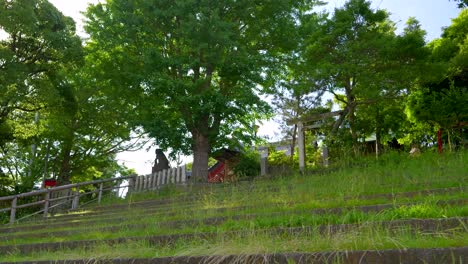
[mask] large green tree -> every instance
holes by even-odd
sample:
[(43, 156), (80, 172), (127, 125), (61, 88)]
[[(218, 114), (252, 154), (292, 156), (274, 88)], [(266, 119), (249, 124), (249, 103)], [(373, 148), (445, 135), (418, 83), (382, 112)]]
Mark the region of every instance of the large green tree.
[(136, 1), (113, 0), (88, 8), (86, 30), (91, 36), (90, 45), (95, 48), (96, 55), (107, 73), (107, 78), (117, 86), (120, 95), (134, 99), (136, 124), (142, 125), (161, 147), (194, 154), (194, 161), (192, 175), (201, 180), (205, 180), (209, 155), (212, 149), (241, 138), (245, 140), (254, 135), (255, 119), (268, 111), (267, 106), (259, 97), (261, 87), (278, 60), (278, 54), (295, 46), (296, 14), (310, 7), (310, 1), (277, 0), (242, 1), (228, 0), (219, 1), (207, 0), (170, 0), (156, 1), (152, 0)]
[[(68, 65), (73, 64), (82, 57), (81, 40), (75, 35), (75, 25), (72, 19), (63, 15), (51, 4), (45, 0), (8, 0), (0, 1), (0, 30), (2, 34), (0, 41), (0, 146), (2, 150), (0, 156), (2, 165), (1, 169), (11, 180), (16, 175), (23, 174), (22, 182), (30, 189), (34, 184), (32, 168), (38, 135), (38, 130), (35, 121), (38, 112), (47, 107), (46, 101), (54, 94), (54, 80), (59, 71)], [(27, 145), (32, 147), (23, 156), (29, 156), (27, 162), (10, 164), (8, 161), (15, 155), (22, 152), (10, 151), (20, 149), (25, 150)], [(29, 168), (23, 173), (21, 167), (13, 167), (13, 164), (26, 164)], [(15, 185), (21, 184), (16, 177)], [(22, 159), (17, 155), (16, 160)]]
[(435, 70), (431, 76), (427, 76), (423, 79), (423, 83), (419, 87), (410, 97), (408, 101), (408, 112), (413, 121), (419, 121), (433, 126), (434, 130), (442, 128), (448, 139), (449, 143), (452, 141), (459, 142), (463, 141), (463, 130), (468, 122), (468, 27), (468, 9), (464, 9), (460, 13), (458, 17), (452, 20), (452, 24), (443, 31), (442, 37), (431, 42), (428, 45), (432, 52), (430, 59), (431, 65)]
[(53, 88), (50, 82), (50, 78), (64, 64), (71, 63), (80, 57), (81, 47), (81, 41), (75, 34), (75, 25), (71, 18), (63, 16), (52, 4), (44, 0), (2, 0), (0, 4), (0, 29), (6, 36), (0, 41), (0, 144), (12, 140), (16, 129), (11, 117), (14, 112), (34, 112), (45, 106), (41, 102), (43, 98), (49, 95), (49, 91)]
[[(55, 85), (56, 95), (50, 98), (48, 102), (49, 107), (44, 111), (43, 122), (44, 131), (41, 135), (44, 148), (48, 146), (56, 158), (55, 164), (50, 170), (56, 174), (60, 184), (64, 184), (101, 177), (113, 177), (117, 171), (109, 168), (117, 168), (115, 159), (115, 155), (119, 152), (131, 149), (140, 144), (130, 142), (132, 138), (131, 131), (128, 120), (128, 114), (132, 111), (124, 101), (108, 100), (112, 95), (112, 91), (106, 83), (97, 82), (94, 77), (93, 68), (94, 62), (87, 57), (85, 64), (67, 70)], [(90, 173), (90, 169), (96, 171), (96, 173)]]
[(15, 193), (29, 191), (44, 177), (54, 177), (62, 184), (92, 179), (100, 177), (111, 177), (124, 170), (116, 161), (115, 156), (117, 152), (133, 147), (128, 144), (131, 130), (124, 113), (132, 112), (124, 101), (108, 101), (114, 92), (108, 83), (96, 81), (95, 62), (91, 56), (85, 57), (85, 52), (80, 39), (75, 33), (75, 24), (71, 18), (63, 16), (52, 4), (44, 0), (0, 1), (0, 28), (3, 37), (0, 41), (0, 180), (3, 186), (0, 191), (4, 193)]
[[(383, 10), (373, 10), (370, 6), (370, 2), (363, 0), (350, 0), (341, 8), (335, 9), (332, 17), (319, 23), (309, 35), (307, 49), (305, 54), (311, 78), (314, 82), (319, 84), (322, 89), (334, 95), (335, 99), (343, 105), (343, 112), (332, 129), (334, 135), (342, 124), (346, 123), (349, 128), (355, 154), (358, 150), (357, 141), (365, 135), (360, 134), (356, 118), (358, 107), (365, 105), (379, 109), (379, 103), (387, 99), (394, 99), (402, 95), (410, 86), (418, 72), (419, 62), (423, 62), (427, 54), (424, 49), (424, 33), (416, 20), (410, 19), (403, 35), (396, 35), (394, 23), (389, 20), (389, 14)], [(378, 139), (383, 121), (384, 115), (376, 111), (375, 129)], [(316, 19), (312, 19), (313, 26), (317, 24)]]

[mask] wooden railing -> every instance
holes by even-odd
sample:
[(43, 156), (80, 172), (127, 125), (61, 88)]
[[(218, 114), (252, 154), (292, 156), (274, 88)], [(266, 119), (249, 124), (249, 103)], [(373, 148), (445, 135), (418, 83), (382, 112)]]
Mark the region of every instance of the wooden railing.
[[(185, 166), (174, 168), (147, 175), (140, 176), (136, 175), (86, 182), (72, 184), (29, 192), (10, 196), (0, 197), (0, 213), (10, 211), (10, 216), (9, 223), (12, 224), (18, 221), (17, 216), (17, 209), (39, 206), (41, 208), (25, 217), (28, 217), (42, 213), (44, 218), (47, 218), (52, 209), (67, 210), (76, 210), (80, 205), (80, 197), (92, 195), (96, 196), (97, 203), (100, 204), (104, 193), (107, 191), (119, 190), (123, 188), (128, 188), (126, 193), (154, 190), (168, 184), (185, 184), (187, 181)], [(124, 181), (128, 181), (128, 185), (120, 185)], [(20, 203), (21, 199), (28, 200), (24, 203)], [(91, 191), (80, 192), (80, 190), (85, 190), (92, 189)], [(2, 208), (2, 204), (10, 206)]]
[(134, 182), (129, 181), (129, 191), (137, 192), (142, 191), (158, 189), (160, 186), (170, 184), (185, 184), (187, 181), (186, 169), (185, 166), (183, 166), (176, 168), (172, 168), (155, 173), (146, 175), (138, 176), (134, 178)]

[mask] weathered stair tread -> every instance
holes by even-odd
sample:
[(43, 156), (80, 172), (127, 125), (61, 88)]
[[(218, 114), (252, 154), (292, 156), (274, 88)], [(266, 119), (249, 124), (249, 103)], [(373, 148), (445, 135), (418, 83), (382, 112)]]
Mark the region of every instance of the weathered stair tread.
[[(65, 264), (86, 264), (90, 263), (101, 264), (122, 264), (126, 263), (141, 264), (191, 264), (208, 263), (213, 264), (246, 263), (265, 264), (270, 263), (287, 264), (291, 263), (304, 264), (327, 264), (332, 263), (355, 264), (393, 264), (397, 263), (404, 264), (439, 264), (443, 263), (460, 264), (468, 263), (468, 247), (462, 247), (458, 248), (436, 248), (422, 249), (418, 248), (402, 249), (374, 250), (350, 251), (335, 251), (304, 253), (287, 253), (265, 254), (213, 256), (184, 256), (146, 259), (93, 259), (71, 260), (60, 260), (20, 262), (26, 264), (45, 264), (50, 263)], [(14, 262), (4, 263), (9, 264)]]
[[(468, 218), (450, 218), (446, 219), (415, 219), (391, 221), (379, 222), (370, 222), (359, 224), (326, 225), (303, 227), (279, 228), (261, 229), (255, 230), (256, 233), (296, 235), (309, 232), (315, 232), (321, 234), (331, 235), (367, 227), (381, 227), (390, 230), (396, 230), (400, 228), (408, 228), (415, 231), (427, 233), (442, 232), (452, 232), (463, 228), (468, 225)], [(63, 249), (90, 248), (100, 243), (111, 245), (125, 243), (131, 241), (147, 241), (152, 245), (164, 245), (169, 244), (181, 239), (187, 240), (192, 239), (211, 239), (220, 236), (237, 236), (245, 234), (252, 234), (251, 230), (247, 231), (236, 231), (221, 233), (196, 233), (167, 235), (136, 237), (119, 238), (103, 240), (86, 240), (59, 242), (28, 244), (4, 246), (0, 246), (0, 254), (6, 254), (14, 252), (27, 253), (38, 251), (55, 251)]]
[[(221, 224), (228, 220), (254, 219), (259, 216), (276, 216), (296, 214), (338, 214), (350, 211), (359, 211), (364, 213), (379, 212), (401, 206), (408, 206), (420, 204), (422, 203), (416, 203), (394, 204), (383, 204), (347, 207), (323, 208), (309, 210), (293, 211), (270, 212), (259, 214), (247, 214), (204, 218), (197, 219), (161, 221), (157, 223), (167, 227), (179, 227), (187, 225), (194, 225), (202, 223), (206, 225), (214, 225)], [(43, 223), (35, 225), (8, 227), (4, 228), (0, 228), (0, 232), (3, 234), (0, 238), (5, 236), (7, 234), (12, 234), (19, 231), (43, 229), (46, 233), (49, 228), (74, 227), (80, 227), (98, 224), (118, 224), (132, 219), (132, 217), (121, 217), (106, 219), (86, 219), (82, 221), (77, 220), (63, 223)], [(455, 199), (457, 200), (442, 201), (438, 201), (437, 204), (442, 205), (464, 205), (468, 204), (468, 199)]]
[[(70, 222), (69, 226), (80, 226), (79, 222), (88, 221), (99, 221), (105, 218), (107, 219), (109, 223), (121, 222), (130, 214), (134, 215), (133, 210), (140, 210), (142, 211), (137, 213), (142, 213), (146, 215), (150, 214), (155, 216), (160, 213), (168, 216), (177, 214), (169, 210), (182, 209), (185, 208), (185, 211), (189, 211), (193, 204), (188, 204), (175, 208), (166, 203), (174, 199), (157, 200), (151, 199), (136, 202), (129, 204), (122, 204), (89, 208), (87, 212), (80, 213), (79, 211), (72, 214), (67, 214), (54, 217), (50, 217), (46, 221), (39, 219), (34, 222), (27, 222), (20, 228), (23, 230), (35, 230), (49, 226), (53, 226), (58, 223), (60, 224), (56, 227), (66, 226), (66, 222)], [(467, 186), (459, 186), (461, 187), (442, 188), (418, 191), (369, 195), (361, 196), (357, 198), (345, 197), (345, 200), (350, 199), (372, 199), (381, 198), (390, 199), (407, 197), (409, 198), (420, 195), (440, 194), (458, 192), (462, 192), (466, 190)], [(231, 208), (225, 207), (202, 210), (203, 211), (214, 211), (221, 212), (231, 210), (247, 209), (249, 206)], [(6, 228), (0, 228), (0, 233), (8, 233), (15, 232), (14, 229), (4, 227)], [(118, 211), (117, 208), (122, 209), (127, 209), (125, 214), (121, 214), (122, 210)], [(108, 208), (105, 210), (100, 210), (99, 208)]]

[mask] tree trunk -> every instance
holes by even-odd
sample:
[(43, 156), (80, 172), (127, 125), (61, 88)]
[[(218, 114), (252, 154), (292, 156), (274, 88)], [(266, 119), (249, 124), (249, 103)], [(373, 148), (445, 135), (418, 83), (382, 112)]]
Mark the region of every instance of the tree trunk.
[(193, 151), (194, 159), (192, 169), (192, 177), (194, 181), (199, 182), (207, 182), (208, 178), (208, 161), (209, 155), (211, 148), (208, 136), (204, 134), (197, 131), (192, 131), (193, 147)]
[(292, 139), (291, 152), (290, 161), (293, 162), (295, 150), (296, 140), (297, 128), (297, 124), (294, 124), (293, 132), (292, 135)]
[(350, 125), (350, 129), (352, 141), (352, 145), (353, 151), (356, 156), (359, 154), (357, 136), (355, 124), (355, 118), (354, 114), (355, 110), (354, 101), (353, 103), (349, 105), (350, 110), (349, 108), (348, 118)]
[(73, 147), (74, 137), (72, 133), (64, 142), (64, 147), (63, 145), (61, 156), (62, 156), (62, 160), (58, 177), (57, 181), (58, 185), (63, 185), (70, 184), (71, 182), (71, 152)]
[(450, 133), (451, 135), (451, 130), (449, 129), (447, 129), (447, 136), (449, 148), (449, 151), (452, 152), (452, 145), (451, 138)]
[(375, 131), (376, 139), (375, 147), (376, 157), (378, 158), (381, 154), (382, 150), (380, 149), (382, 148), (381, 141), (381, 130), (382, 130), (381, 126), (380, 113), (378, 108), (377, 107), (376, 114), (376, 118), (375, 123), (376, 121), (376, 127)]
[(353, 93), (353, 88), (355, 84), (354, 79), (353, 81), (350, 77), (345, 85), (345, 89), (348, 112), (348, 117), (350, 128), (351, 135), (352, 139), (352, 145), (353, 151), (356, 156), (359, 154), (358, 148), (357, 135), (355, 124), (355, 118), (354, 114), (356, 107), (356, 99)]

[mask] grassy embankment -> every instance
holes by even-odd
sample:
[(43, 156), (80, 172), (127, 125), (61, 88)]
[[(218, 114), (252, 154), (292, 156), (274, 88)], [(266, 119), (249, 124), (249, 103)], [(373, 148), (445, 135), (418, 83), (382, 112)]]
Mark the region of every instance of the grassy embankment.
[[(110, 198), (104, 206), (87, 208), (72, 215), (57, 216), (46, 222), (29, 222), (0, 231), (0, 261), (52, 260), (94, 258), (110, 259), (115, 258), (151, 258), (164, 256), (199, 255), (214, 255), (355, 250), (464, 247), (468, 242), (466, 183), (468, 176), (468, 152), (440, 155), (429, 153), (413, 158), (393, 153), (385, 156), (377, 161), (370, 159), (357, 162), (355, 168), (344, 168), (323, 174), (317, 173), (303, 176), (289, 175), (275, 179), (200, 187), (168, 188), (159, 192), (134, 194), (123, 200)], [(21, 245), (37, 243), (42, 246), (54, 242), (64, 242), (63, 250), (55, 250), (31, 247), (22, 253)], [(457, 226), (445, 227), (441, 224), (434, 223), (419, 227), (415, 219), (433, 221), (459, 219)], [(168, 241), (156, 243), (149, 238), (163, 235), (170, 236)], [(85, 247), (86, 242), (72, 246), (67, 242), (97, 240)]]

